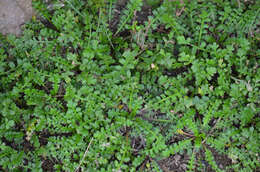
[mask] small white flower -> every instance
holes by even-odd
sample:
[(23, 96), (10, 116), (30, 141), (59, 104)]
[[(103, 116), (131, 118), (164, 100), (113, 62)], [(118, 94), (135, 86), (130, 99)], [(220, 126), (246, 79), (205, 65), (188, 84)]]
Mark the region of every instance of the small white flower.
[(103, 143), (102, 145), (103, 147), (107, 147), (110, 146), (110, 143)]

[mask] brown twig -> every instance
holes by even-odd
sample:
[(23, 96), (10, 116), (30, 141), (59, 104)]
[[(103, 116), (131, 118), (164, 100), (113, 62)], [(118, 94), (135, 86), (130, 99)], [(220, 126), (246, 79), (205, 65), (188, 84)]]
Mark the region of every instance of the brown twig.
[(208, 137), (211, 136), (211, 135), (217, 126), (218, 122), (222, 119), (220, 117), (216, 122), (215, 124), (211, 129), (207, 136), (202, 142), (202, 144), (205, 143)]
[(180, 9), (182, 10), (177, 10), (176, 12), (176, 16), (179, 17), (185, 9), (185, 5), (183, 1), (184, 0), (180, 0), (180, 4), (184, 6)]
[(241, 7), (240, 0), (237, 0), (238, 5), (239, 9)]
[(76, 172), (78, 171), (84, 160), (87, 154), (91, 144), (93, 140), (93, 137), (92, 137), (85, 152), (81, 161), (79, 165), (75, 171)]

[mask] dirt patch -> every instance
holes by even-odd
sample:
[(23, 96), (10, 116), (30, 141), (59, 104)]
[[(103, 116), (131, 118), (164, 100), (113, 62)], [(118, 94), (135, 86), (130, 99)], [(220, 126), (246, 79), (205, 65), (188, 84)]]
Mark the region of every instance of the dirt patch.
[[(47, 158), (42, 157), (41, 160), (42, 161), (41, 166), (43, 171), (48, 172), (52, 172), (56, 171), (55, 169), (55, 165), (59, 164), (61, 165), (62, 163), (61, 162), (57, 160), (52, 158), (53, 159)], [(61, 170), (62, 172), (65, 170)]]
[(163, 171), (166, 172), (183, 172), (187, 170), (189, 160), (189, 156), (188, 155), (184, 153), (185, 154), (176, 154), (164, 159), (159, 161), (158, 163)]
[[(161, 169), (165, 172), (183, 172), (188, 170), (189, 163), (190, 159), (190, 156), (185, 152), (181, 154), (178, 153), (173, 155), (169, 157), (158, 161), (158, 163)], [(205, 159), (205, 151), (201, 149), (200, 151), (195, 154), (195, 167), (194, 171), (198, 172), (202, 171), (209, 172), (215, 172), (215, 171), (211, 166)], [(207, 148), (211, 151), (215, 161), (219, 169), (220, 169), (227, 172), (233, 172), (233, 170), (229, 169), (226, 168), (232, 164), (232, 163), (231, 159), (226, 156), (219, 153), (214, 149), (209, 147)]]
[[(115, 3), (115, 8), (113, 10), (113, 18), (110, 22), (109, 24), (109, 28), (115, 33), (117, 31), (119, 22), (120, 22), (120, 19), (123, 13), (122, 12), (125, 8), (126, 10), (127, 3), (130, 1), (128, 0), (118, 0), (116, 4)], [(141, 11), (134, 13), (134, 17), (133, 18), (139, 23), (137, 24), (142, 24), (149, 19), (147, 17), (152, 15), (152, 7), (150, 6), (146, 3), (144, 3), (142, 7)]]
[[(232, 160), (226, 155), (221, 154), (219, 153), (214, 149), (208, 146), (207, 145), (207, 149), (209, 149), (214, 157), (216, 163), (219, 169), (220, 167), (220, 169), (225, 171), (228, 172), (233, 172), (233, 170), (228, 170), (225, 168), (231, 165), (232, 165)], [(205, 164), (207, 164), (207, 171), (211, 171), (214, 172), (214, 171), (211, 167), (211, 166), (205, 162)], [(202, 155), (202, 156), (204, 160), (204, 152), (199, 153)]]
[[(205, 147), (212, 153), (215, 162), (218, 168), (224, 171), (233, 172), (233, 170), (227, 168), (232, 165), (232, 160), (226, 155), (220, 153), (213, 148), (209, 146), (204, 143), (199, 150), (195, 152), (194, 165), (194, 171), (197, 172), (203, 171), (208, 172), (215, 172), (215, 171), (205, 157)], [(158, 161), (150, 158), (149, 157), (145, 159), (139, 169), (143, 169), (148, 162), (155, 161), (160, 167), (163, 172), (184, 172), (188, 170), (189, 165), (191, 157), (187, 152), (188, 150), (181, 153), (174, 154), (166, 158), (162, 159)], [(159, 115), (159, 119), (163, 119), (164, 114), (158, 112), (154, 112), (154, 115), (149, 115), (148, 111), (144, 111), (139, 112), (141, 113), (136, 115), (143, 120), (147, 121), (156, 125), (155, 121)], [(179, 134), (175, 134), (167, 141), (166, 145), (171, 146), (169, 145), (177, 144), (181, 141), (191, 138), (192, 134), (187, 131), (184, 132), (188, 135)], [(146, 145), (145, 144), (145, 140), (141, 138), (131, 138), (132, 142), (132, 148), (134, 151), (134, 155), (138, 155), (140, 150), (144, 149)], [(193, 149), (192, 147), (187, 149)]]

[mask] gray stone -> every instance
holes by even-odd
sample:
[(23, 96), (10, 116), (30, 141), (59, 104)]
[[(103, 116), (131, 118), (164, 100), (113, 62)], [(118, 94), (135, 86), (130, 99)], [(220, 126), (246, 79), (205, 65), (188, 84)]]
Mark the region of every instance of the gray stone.
[(9, 34), (14, 34), (18, 36), (21, 34), (21, 26), (25, 23), (30, 20), (33, 14), (32, 3), (31, 5), (31, 0), (0, 0), (0, 32), (4, 35), (11, 33)]

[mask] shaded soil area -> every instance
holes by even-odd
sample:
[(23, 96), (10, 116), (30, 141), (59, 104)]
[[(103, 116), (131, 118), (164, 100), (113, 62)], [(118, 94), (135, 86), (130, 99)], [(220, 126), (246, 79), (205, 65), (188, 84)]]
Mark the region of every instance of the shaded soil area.
[[(35, 147), (26, 139), (26, 137), (23, 138), (23, 142), (20, 144), (16, 144), (12, 141), (9, 140), (4, 137), (2, 137), (1, 140), (6, 146), (10, 146), (12, 148), (17, 151), (23, 151), (26, 153), (35, 151)], [(44, 146), (47, 145), (48, 141), (48, 138), (53, 137), (69, 137), (73, 135), (73, 133), (51, 133), (47, 130), (43, 130), (45, 131), (35, 133), (38, 137), (39, 138), (40, 146)], [(42, 160), (41, 166), (43, 171), (49, 172), (53, 172), (56, 171), (54, 167), (56, 165), (62, 165), (62, 162), (54, 158), (41, 157), (41, 162)], [(28, 159), (24, 159), (23, 162), (25, 166), (28, 165), (29, 161)], [(0, 167), (0, 171), (8, 172), (7, 171), (9, 170), (5, 170), (1, 165)], [(18, 170), (20, 171), (24, 171), (23, 167)]]
[[(122, 15), (122, 11), (125, 9), (128, 2), (128, 0), (119, 0), (116, 4), (114, 9), (113, 12), (113, 19), (110, 21), (109, 26), (112, 31), (115, 32), (117, 31), (119, 22)], [(142, 11), (138, 11), (134, 13), (134, 20), (138, 22), (138, 24), (142, 24), (149, 19), (147, 17), (152, 15), (152, 8), (148, 5), (145, 2), (141, 10)]]
[[(234, 171), (227, 168), (232, 165), (232, 160), (226, 155), (220, 153), (213, 148), (203, 142), (203, 146), (195, 153), (194, 163), (195, 171), (198, 172), (202, 171), (209, 172), (216, 172), (207, 161), (205, 157), (205, 147), (210, 151), (214, 158), (214, 160), (218, 168), (224, 171), (231, 172)], [(191, 155), (185, 150), (181, 153), (177, 153), (173, 154), (166, 158), (160, 159), (159, 157), (157, 158), (161, 160), (156, 160), (149, 157), (145, 160), (139, 168), (144, 168), (147, 166), (144, 164), (154, 161), (159, 165), (160, 169), (164, 172), (182, 172), (187, 171), (190, 164)], [(157, 125), (156, 119), (162, 119), (167, 118), (166, 115), (158, 111), (154, 111), (149, 115), (147, 114), (151, 113), (146, 110), (142, 110), (136, 117), (140, 118), (151, 123), (156, 126)], [(185, 131), (185, 134), (173, 134), (167, 142), (166, 145), (170, 146), (174, 144), (178, 144), (181, 140), (182, 141), (189, 139), (193, 139), (192, 135), (189, 131)], [(136, 146), (137, 144), (140, 147), (139, 151), (145, 147), (145, 139), (141, 137), (137, 138), (133, 138)], [(214, 121), (211, 127), (214, 128)], [(167, 125), (166, 128), (170, 126)], [(132, 146), (133, 150), (135, 148)], [(162, 126), (159, 128), (163, 128)]]
[[(163, 159), (158, 162), (161, 168), (164, 172), (183, 172), (188, 170), (190, 156), (187, 155), (187, 153), (180, 154), (178, 153), (167, 158)], [(207, 172), (215, 172), (210, 165), (205, 159), (204, 152), (202, 149), (200, 152), (196, 153), (195, 162), (196, 172), (204, 171)], [(216, 164), (217, 164), (220, 169), (229, 172), (234, 172), (231, 170), (227, 170), (226, 167), (231, 165), (232, 164), (231, 159), (224, 155), (222, 155), (218, 153), (214, 149), (210, 148), (211, 151), (215, 159)]]

